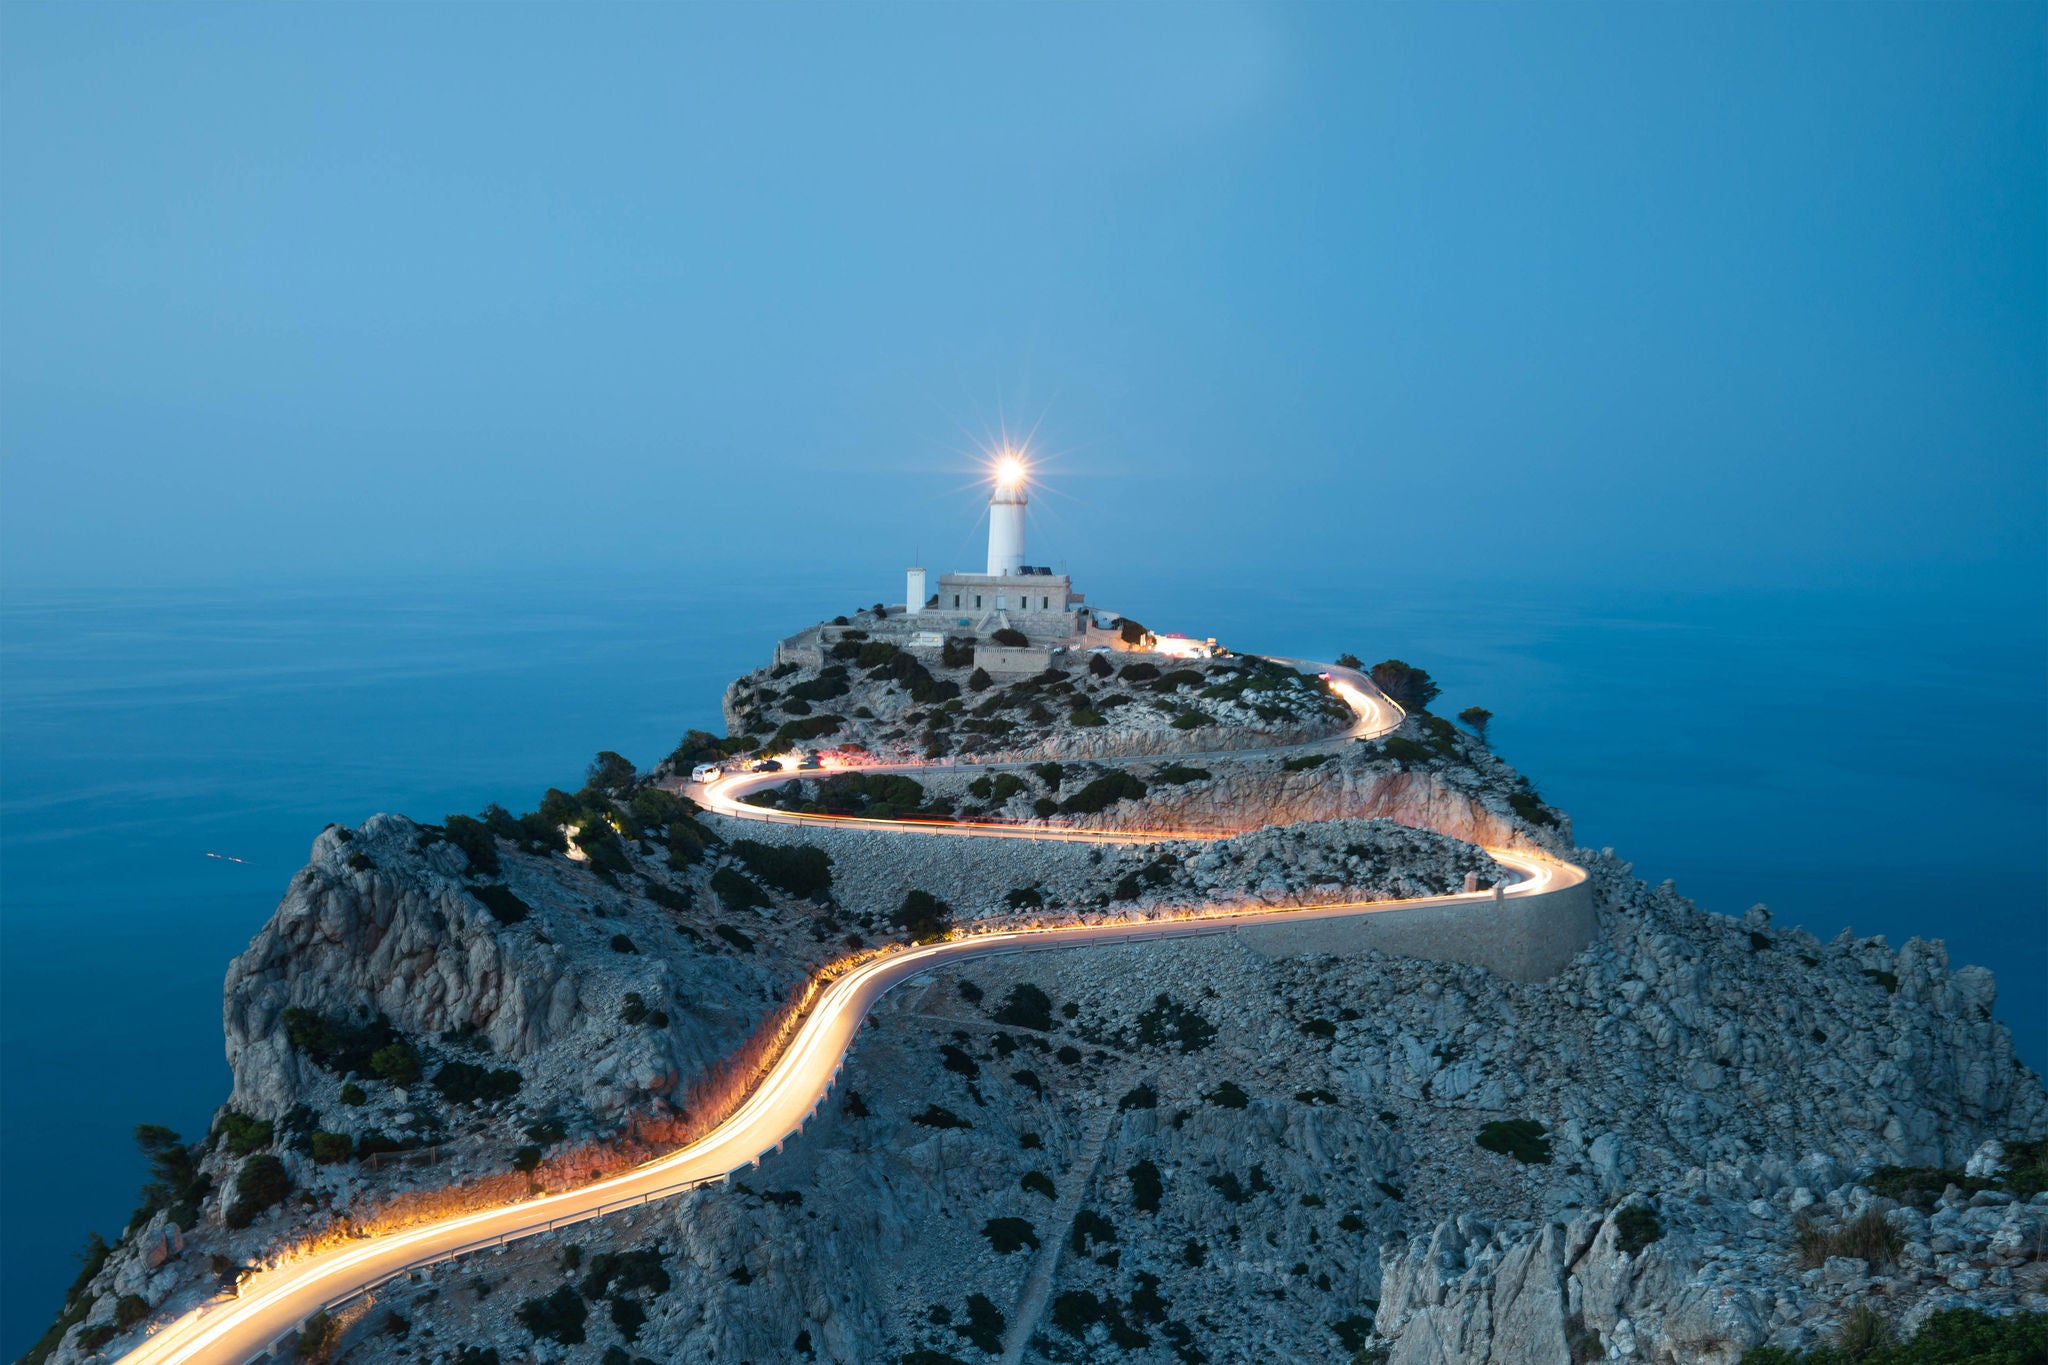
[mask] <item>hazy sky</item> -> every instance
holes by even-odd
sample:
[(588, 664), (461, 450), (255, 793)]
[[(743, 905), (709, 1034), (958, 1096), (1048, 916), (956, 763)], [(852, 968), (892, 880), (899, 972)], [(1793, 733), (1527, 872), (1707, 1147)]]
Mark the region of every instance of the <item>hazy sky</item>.
[(0, 9), (0, 565), (15, 593), (120, 582), (213, 584), (528, 570), (586, 578), (814, 567), (977, 564), (967, 453), (987, 432), (1036, 428), (1054, 487), (1037, 501), (1033, 557), (1216, 583), (1246, 569), (1309, 583), (1389, 565), (1475, 578), (1745, 585), (1789, 580), (2041, 593), (2048, 407), (2043, 5), (939, 7), (42, 5), (15, 1)]

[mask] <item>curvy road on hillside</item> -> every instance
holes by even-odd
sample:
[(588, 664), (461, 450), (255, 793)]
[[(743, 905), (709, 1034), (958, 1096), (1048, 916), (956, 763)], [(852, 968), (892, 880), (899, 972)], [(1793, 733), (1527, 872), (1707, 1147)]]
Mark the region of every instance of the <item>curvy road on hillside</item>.
[[(988, 956), (1221, 933), (1251, 925), (1333, 918), (1371, 912), (1492, 899), (1496, 892), (1485, 891), (1406, 900), (1325, 904), (1305, 908), (1221, 907), (1176, 918), (975, 932), (951, 940), (889, 952), (843, 974), (820, 992), (811, 1012), (755, 1090), (727, 1120), (702, 1139), (665, 1157), (579, 1188), (364, 1238), (309, 1253), (245, 1278), (236, 1297), (219, 1297), (159, 1330), (123, 1359), (131, 1365), (177, 1365), (186, 1361), (239, 1365), (262, 1355), (312, 1317), (418, 1268), (721, 1181), (775, 1151), (801, 1131), (830, 1093), (866, 1014), (889, 989), (943, 966)], [(1218, 832), (1064, 830), (965, 823), (878, 821), (775, 813), (775, 822), (813, 822), (892, 831), (1126, 843), (1225, 836)], [(1286, 747), (1299, 750), (1389, 732), (1400, 723), (1401, 711), (1358, 674), (1330, 666), (1296, 665), (1324, 672), (1360, 716), (1356, 726), (1339, 739)], [(1584, 881), (1584, 872), (1570, 864), (1522, 851), (1490, 849), (1495, 860), (1521, 877), (1501, 895), (1536, 896)], [(768, 818), (768, 813), (737, 801), (747, 791), (791, 777), (784, 772), (725, 779), (692, 791), (710, 810), (747, 818)], [(890, 771), (916, 770), (920, 765), (891, 765)]]

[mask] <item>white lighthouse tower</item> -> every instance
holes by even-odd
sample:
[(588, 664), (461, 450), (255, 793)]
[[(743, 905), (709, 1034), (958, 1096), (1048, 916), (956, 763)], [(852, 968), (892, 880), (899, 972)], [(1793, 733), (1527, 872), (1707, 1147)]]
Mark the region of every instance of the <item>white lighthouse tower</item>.
[(989, 503), (989, 526), (987, 576), (1007, 577), (1019, 574), (1025, 566), (1025, 520), (1027, 501), (1027, 470), (1021, 459), (1006, 455), (998, 464)]

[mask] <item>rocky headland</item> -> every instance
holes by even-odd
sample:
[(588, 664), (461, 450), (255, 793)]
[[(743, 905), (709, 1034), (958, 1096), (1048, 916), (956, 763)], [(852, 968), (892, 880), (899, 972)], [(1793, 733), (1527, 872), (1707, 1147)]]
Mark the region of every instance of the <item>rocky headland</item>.
[[(1418, 709), (1394, 735), (1353, 743), (1327, 689), (1254, 660), (1104, 675), (1089, 659), (1004, 684), (864, 646), (828, 629), (821, 664), (763, 668), (726, 693), (732, 739), (695, 734), (645, 773), (603, 754), (577, 792), (549, 791), (537, 811), (330, 826), (226, 981), (224, 1027), (235, 1087), (200, 1139), (143, 1129), (155, 1176), (129, 1229), (84, 1272), (45, 1348), (51, 1361), (115, 1359), (150, 1330), (315, 1236), (349, 1235), (574, 1182), (689, 1140), (731, 1095), (818, 969), (851, 953), (972, 928), (1176, 916), (1207, 906), (1425, 897), (1506, 878), (1486, 848), (1548, 852), (1587, 869), (1598, 929), (1554, 977), (1526, 982), (1428, 956), (1278, 954), (1233, 934), (990, 959), (941, 970), (884, 998), (815, 1123), (731, 1182), (420, 1270), (307, 1326), (302, 1357), (367, 1362), (1201, 1362), (1771, 1362), (1994, 1318), (2019, 1331), (2048, 1311), (2048, 1096), (1995, 1017), (1992, 973), (1950, 963), (1939, 941), (1815, 937), (1754, 907), (1741, 921), (1704, 912), (1607, 851), (1574, 848), (1570, 823), (1474, 734)], [(1201, 833), (1099, 845), (750, 822), (704, 813), (680, 793), (693, 764), (797, 742), (783, 727), (822, 715), (876, 759), (975, 758), (1016, 768), (935, 767), (909, 778), (793, 772), (754, 803), (768, 810), (986, 820), (1054, 828)]]

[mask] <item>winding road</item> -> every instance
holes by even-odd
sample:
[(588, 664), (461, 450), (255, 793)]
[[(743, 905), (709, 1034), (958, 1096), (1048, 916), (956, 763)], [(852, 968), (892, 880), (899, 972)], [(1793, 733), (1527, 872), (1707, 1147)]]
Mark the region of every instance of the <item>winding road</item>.
[[(1384, 911), (1496, 899), (1494, 891), (1394, 901), (1359, 901), (1300, 908), (1218, 907), (1180, 918), (973, 932), (942, 942), (890, 951), (845, 972), (820, 991), (810, 1013), (757, 1087), (725, 1122), (701, 1139), (665, 1157), (581, 1187), (328, 1247), (248, 1277), (236, 1297), (219, 1297), (168, 1324), (122, 1358), (131, 1365), (241, 1364), (265, 1353), (310, 1317), (420, 1267), (719, 1182), (756, 1162), (801, 1132), (829, 1095), (866, 1014), (890, 989), (945, 965), (990, 956), (1223, 933), (1254, 925), (1327, 919)], [(762, 812), (739, 798), (792, 775), (779, 772), (724, 779), (690, 791), (710, 811), (739, 818), (852, 826), (902, 833), (1123, 843), (1227, 837), (1236, 831), (1079, 830), (953, 822), (886, 821)], [(1304, 670), (1325, 671), (1359, 717), (1343, 736), (1284, 748), (1289, 753), (1391, 732), (1402, 713), (1361, 675), (1331, 666), (1287, 661)], [(1582, 869), (1525, 851), (1488, 849), (1492, 857), (1521, 878), (1498, 895), (1535, 897), (1584, 881)], [(1217, 756), (1244, 757), (1277, 750), (1222, 750)], [(882, 771), (915, 771), (924, 765), (891, 765)], [(974, 766), (986, 772), (1025, 763)]]

